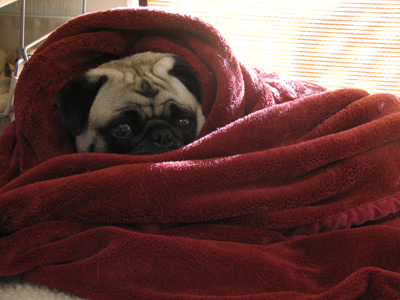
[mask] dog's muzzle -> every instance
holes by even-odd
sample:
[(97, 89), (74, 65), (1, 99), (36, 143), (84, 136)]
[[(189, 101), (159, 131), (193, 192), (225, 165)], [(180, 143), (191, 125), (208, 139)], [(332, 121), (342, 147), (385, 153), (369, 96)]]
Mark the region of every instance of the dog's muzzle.
[(138, 138), (139, 142), (128, 152), (131, 154), (158, 154), (173, 150), (178, 149), (184, 146), (182, 133), (173, 126), (172, 126), (167, 122), (163, 120), (157, 119), (152, 119), (147, 122), (145, 126), (141, 131), (141, 134), (134, 139)]
[(174, 136), (170, 129), (164, 128), (155, 128), (148, 134), (147, 139), (153, 142), (156, 146), (165, 151), (173, 147), (174, 141), (173, 142)]

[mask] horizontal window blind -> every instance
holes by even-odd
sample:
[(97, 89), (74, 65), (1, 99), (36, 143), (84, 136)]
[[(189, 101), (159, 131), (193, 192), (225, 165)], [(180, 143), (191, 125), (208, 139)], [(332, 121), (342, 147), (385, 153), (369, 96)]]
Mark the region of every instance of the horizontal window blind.
[(196, 15), (213, 25), (223, 34), (239, 59), (246, 63), (285, 75), (311, 81), (332, 88), (352, 87), (365, 89), (371, 93), (389, 92), (400, 96), (400, 1), (388, 0), (365, 0), (361, 1), (321, 0), (254, 0), (250, 1), (226, 0), (148, 0), (148, 6)]

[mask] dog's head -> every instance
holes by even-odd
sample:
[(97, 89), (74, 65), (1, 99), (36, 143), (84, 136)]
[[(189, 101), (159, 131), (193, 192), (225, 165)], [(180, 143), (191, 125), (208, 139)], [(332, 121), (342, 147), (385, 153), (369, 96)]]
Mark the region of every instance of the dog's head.
[(157, 154), (177, 149), (195, 140), (205, 120), (201, 106), (201, 84), (196, 74), (188, 64), (181, 58), (175, 55), (149, 52), (145, 52), (118, 60), (109, 62), (69, 80), (58, 92), (54, 104), (60, 110), (62, 119), (67, 129), (75, 137), (77, 152), (92, 152), (130, 154)]

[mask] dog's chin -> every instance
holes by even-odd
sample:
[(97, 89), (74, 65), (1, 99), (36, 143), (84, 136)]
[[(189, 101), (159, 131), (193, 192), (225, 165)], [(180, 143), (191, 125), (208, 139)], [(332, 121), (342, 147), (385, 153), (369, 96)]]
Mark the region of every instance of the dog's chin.
[(102, 138), (95, 140), (97, 141), (90, 145), (84, 145), (77, 142), (77, 152), (80, 153), (114, 153), (118, 154), (141, 155), (151, 155), (160, 154), (176, 150), (185, 146), (185, 143), (175, 138), (167, 143), (161, 143), (147, 140), (143, 140), (136, 144), (128, 143), (124, 145), (110, 143), (106, 143)]
[(144, 140), (140, 142), (137, 146), (132, 149), (127, 153), (125, 154), (136, 155), (149, 155), (160, 154), (171, 151), (176, 150), (183, 147), (184, 145), (182, 142), (177, 139), (173, 139), (172, 141), (167, 144), (163, 144), (157, 143), (150, 141)]

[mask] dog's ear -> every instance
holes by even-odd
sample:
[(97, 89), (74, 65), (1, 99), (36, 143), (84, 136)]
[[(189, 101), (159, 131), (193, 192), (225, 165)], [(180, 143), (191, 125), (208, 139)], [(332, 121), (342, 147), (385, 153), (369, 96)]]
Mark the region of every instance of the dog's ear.
[(60, 111), (62, 119), (67, 129), (72, 135), (77, 136), (83, 132), (87, 123), (90, 110), (96, 96), (99, 90), (108, 79), (105, 75), (94, 78), (84, 74), (69, 80), (58, 92), (53, 105)]
[(191, 93), (195, 96), (197, 100), (201, 103), (202, 97), (202, 89), (200, 81), (197, 75), (184, 59), (178, 56), (175, 56), (175, 62), (173, 68), (167, 74), (174, 76), (180, 80)]

